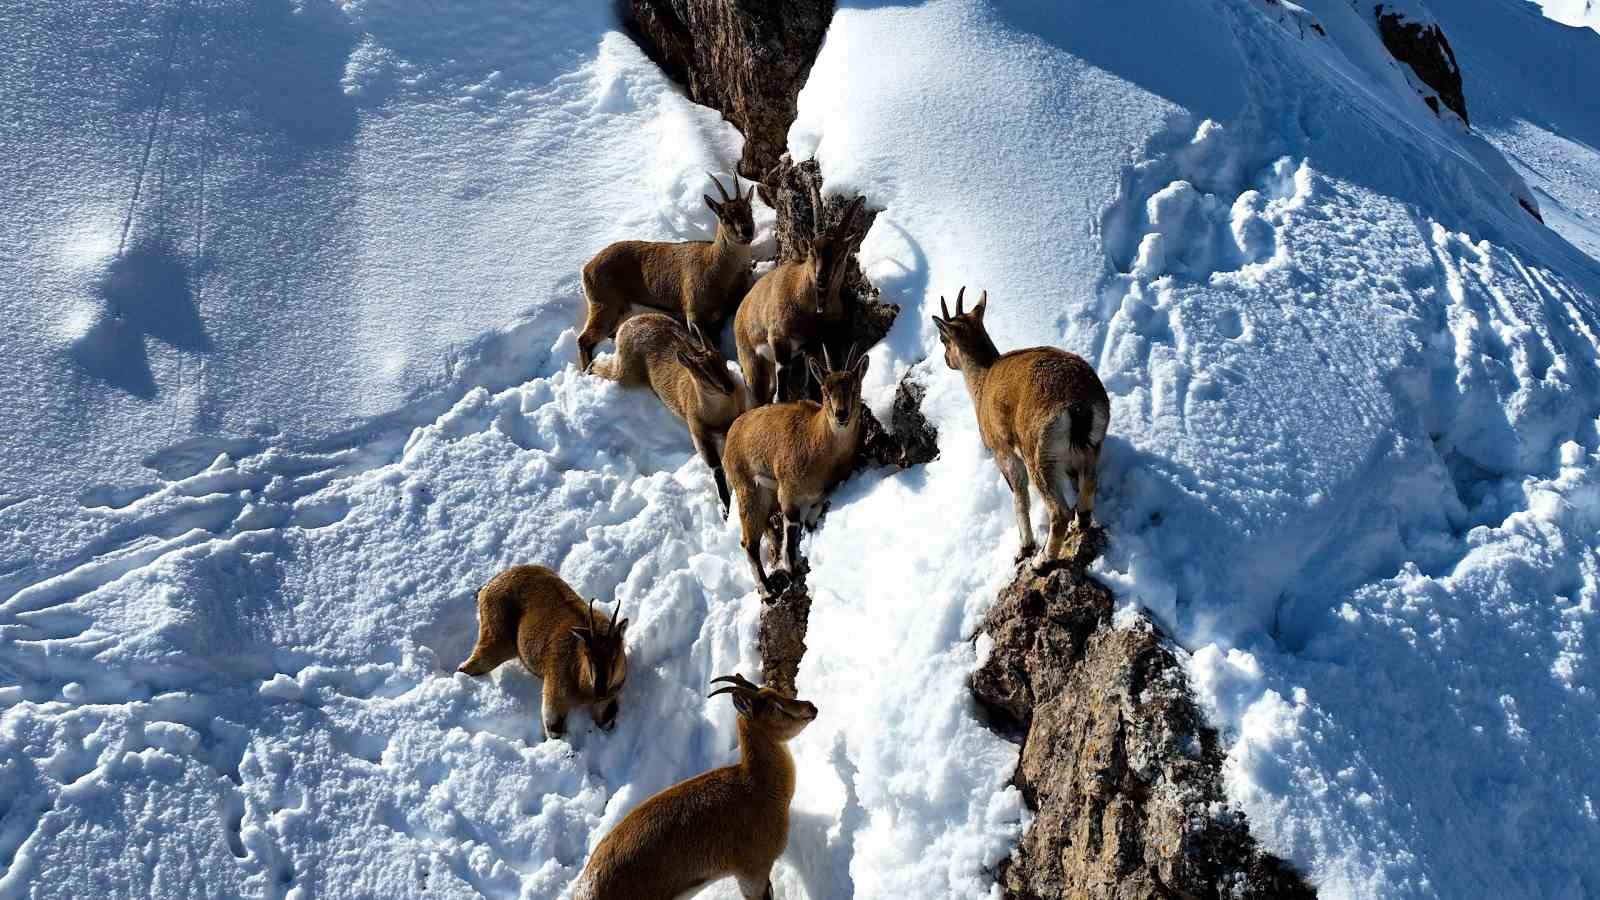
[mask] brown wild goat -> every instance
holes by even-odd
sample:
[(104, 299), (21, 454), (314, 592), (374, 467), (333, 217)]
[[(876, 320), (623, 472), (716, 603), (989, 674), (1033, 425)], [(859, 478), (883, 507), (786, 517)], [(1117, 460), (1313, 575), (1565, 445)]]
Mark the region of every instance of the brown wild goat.
[[(944, 347), (947, 367), (962, 372), (976, 412), (981, 438), (992, 453), (1013, 494), (1021, 545), (1018, 561), (1032, 555), (1035, 549), (1030, 519), (1029, 483), (1042, 494), (1051, 518), (1049, 537), (1040, 565), (1077, 553), (1091, 520), (1097, 486), (1097, 463), (1109, 420), (1109, 399), (1091, 365), (1079, 356), (1051, 347), (1036, 347), (1000, 354), (985, 329), (986, 291), (970, 313), (963, 310), (964, 287), (958, 295), (954, 317), (941, 296), (941, 316), (933, 317)], [(1064, 489), (1069, 476), (1076, 482), (1076, 518), (1071, 515)]]
[[(845, 312), (840, 290), (849, 267), (849, 256), (864, 235), (851, 230), (851, 225), (865, 198), (858, 196), (847, 208), (838, 223), (824, 232), (819, 226), (817, 236), (806, 245), (803, 260), (778, 263), (754, 284), (740, 305), (735, 318), (734, 332), (739, 362), (756, 404), (781, 402), (785, 373), (792, 356), (808, 343), (823, 337), (843, 323)], [(819, 196), (814, 196), (815, 213), (819, 218), (824, 207)]]
[(706, 884), (730, 876), (737, 879), (744, 899), (773, 898), (769, 872), (787, 845), (789, 808), (795, 789), (795, 767), (786, 744), (818, 716), (816, 706), (755, 685), (737, 674), (712, 680), (727, 683), (709, 696), (730, 693), (739, 715), (738, 730), (741, 758), (737, 764), (709, 771), (661, 791), (628, 813), (602, 840), (591, 855), (574, 893), (575, 900), (667, 900), (685, 896)]
[(595, 723), (609, 731), (618, 712), (618, 696), (628, 676), (623, 636), (629, 620), (614, 621), (604, 613), (594, 611), (594, 600), (586, 604), (553, 570), (537, 565), (519, 565), (499, 573), (478, 592), (479, 635), (472, 653), (457, 671), (474, 676), (483, 675), (514, 656), (519, 658), (529, 671), (542, 679), (542, 720), (546, 738), (564, 735), (566, 715), (573, 707), (589, 705)]
[(771, 596), (775, 591), (761, 560), (761, 542), (774, 505), (783, 513), (784, 527), (781, 558), (783, 569), (793, 572), (797, 561), (801, 522), (814, 523), (828, 492), (852, 471), (860, 437), (861, 381), (869, 363), (866, 354), (856, 357), (854, 347), (843, 369), (835, 372), (824, 348), (825, 370), (808, 357), (809, 370), (822, 386), (822, 402), (802, 400), (759, 407), (739, 416), (728, 433), (723, 457), (728, 479), (739, 499), (743, 545), (755, 578), (764, 596)]
[(582, 283), (587, 305), (587, 320), (578, 338), (579, 370), (588, 371), (596, 344), (613, 335), (637, 304), (666, 312), (715, 335), (741, 298), (748, 281), (754, 225), (751, 202), (755, 187), (742, 197), (736, 173), (732, 198), (714, 176), (710, 176), (723, 200), (719, 202), (704, 194), (703, 199), (717, 217), (717, 229), (713, 241), (655, 242), (632, 240), (613, 243), (594, 256), (582, 269)]
[(749, 405), (743, 385), (730, 373), (725, 358), (696, 326), (685, 327), (666, 315), (651, 312), (630, 318), (616, 332), (616, 356), (595, 362), (592, 372), (625, 385), (648, 385), (668, 409), (686, 423), (697, 452), (713, 474), (725, 516), (731, 501), (721, 461), (721, 445), (731, 424)]

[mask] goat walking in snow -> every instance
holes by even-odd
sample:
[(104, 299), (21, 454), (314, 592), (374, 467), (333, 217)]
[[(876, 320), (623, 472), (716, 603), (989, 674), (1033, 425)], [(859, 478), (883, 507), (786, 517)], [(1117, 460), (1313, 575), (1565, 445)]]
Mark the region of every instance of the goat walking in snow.
[(653, 242), (633, 240), (616, 242), (602, 249), (582, 269), (582, 283), (587, 305), (587, 319), (577, 340), (579, 370), (588, 371), (596, 345), (615, 334), (619, 324), (631, 314), (635, 304), (658, 309), (714, 335), (741, 299), (748, 284), (754, 227), (751, 201), (756, 187), (741, 197), (737, 174), (732, 198), (714, 176), (710, 176), (722, 198), (721, 203), (704, 194), (703, 199), (718, 219), (713, 241)]
[(514, 566), (496, 575), (478, 592), (479, 634), (475, 648), (457, 670), (471, 676), (484, 675), (512, 657), (518, 657), (531, 673), (542, 679), (542, 720), (546, 738), (564, 735), (568, 711), (577, 706), (590, 706), (594, 722), (606, 730), (613, 726), (618, 710), (618, 696), (628, 676), (623, 636), (629, 620), (614, 621), (603, 612), (595, 612), (593, 600), (586, 604), (555, 572), (541, 565)]
[(786, 744), (818, 716), (816, 706), (755, 685), (737, 674), (712, 680), (727, 683), (709, 696), (730, 693), (737, 711), (741, 761), (697, 776), (661, 791), (631, 811), (602, 840), (591, 855), (574, 893), (576, 900), (673, 900), (727, 876), (735, 877), (745, 900), (772, 900), (770, 870), (787, 845), (790, 803), (795, 792), (796, 770)]
[[(1109, 421), (1109, 399), (1102, 383), (1088, 362), (1076, 355), (1051, 347), (1034, 347), (1000, 354), (983, 325), (987, 296), (985, 291), (971, 312), (963, 311), (963, 287), (952, 317), (941, 296), (941, 315), (933, 318), (944, 347), (947, 367), (962, 372), (975, 408), (980, 433), (1012, 491), (1021, 543), (1019, 562), (1035, 552), (1030, 516), (1029, 482), (1042, 494), (1051, 518), (1048, 543), (1039, 562), (1041, 566), (1065, 556), (1076, 557), (1091, 521), (1097, 486), (1098, 459)], [(1069, 477), (1075, 482), (1077, 497), (1075, 518), (1067, 503), (1064, 488)]]
[(616, 356), (594, 363), (592, 372), (625, 385), (648, 385), (668, 409), (686, 423), (696, 450), (713, 474), (724, 515), (729, 509), (730, 495), (722, 464), (722, 444), (733, 421), (751, 405), (743, 384), (729, 372), (726, 359), (696, 326), (685, 327), (666, 315), (651, 313), (630, 318), (616, 333)]

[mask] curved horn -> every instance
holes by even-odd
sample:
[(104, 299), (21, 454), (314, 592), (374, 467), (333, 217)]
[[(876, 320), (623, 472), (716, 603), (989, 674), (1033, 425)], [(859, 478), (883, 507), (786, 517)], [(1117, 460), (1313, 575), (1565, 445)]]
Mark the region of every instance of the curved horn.
[(589, 605), (589, 620), (590, 630), (592, 634), (598, 634), (597, 623), (594, 612), (595, 599), (591, 598)]
[(956, 314), (958, 317), (964, 314), (964, 285), (958, 293), (958, 296), (956, 302)]
[(739, 180), (736, 167), (732, 176), (735, 190), (734, 190), (733, 194), (735, 198), (739, 198), (742, 192), (739, 182)]
[(833, 366), (828, 348), (825, 343), (822, 348), (825, 371), (831, 373), (836, 371)]
[(728, 202), (730, 199), (725, 189), (717, 177), (708, 172), (707, 171), (707, 176), (712, 180), (724, 202)]
[(845, 363), (845, 370), (853, 370), (854, 364), (857, 360), (859, 345), (856, 341), (851, 343)]
[(611, 615), (610, 629), (608, 633), (614, 635), (617, 629), (617, 624), (619, 620), (621, 601), (618, 597)]
[(947, 320), (951, 318), (950, 313), (946, 304), (945, 298), (941, 295), (940, 299), (942, 316), (943, 319)]
[(817, 181), (809, 183), (813, 206), (813, 237), (820, 237), (823, 230), (822, 225), (824, 205), (820, 192), (820, 175)]

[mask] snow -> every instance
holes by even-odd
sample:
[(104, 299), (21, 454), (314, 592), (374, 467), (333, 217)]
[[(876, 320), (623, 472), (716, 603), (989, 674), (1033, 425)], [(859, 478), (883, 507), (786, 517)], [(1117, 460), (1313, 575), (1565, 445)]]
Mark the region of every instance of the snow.
[[(212, 3), (37, 6), (0, 12), (15, 127), (0, 138), (0, 305), (9, 324), (1, 366), (0, 513), (0, 895), (561, 896), (599, 838), (645, 796), (736, 755), (731, 708), (704, 695), (711, 676), (755, 670), (756, 600), (737, 538), (681, 425), (648, 395), (574, 373), (580, 263), (611, 239), (706, 237), (705, 172), (726, 172), (741, 140), (715, 113), (693, 106), (618, 32), (605, 4), (484, 0), (425, 8), (385, 1)], [(774, 876), (779, 897), (983, 897), (1028, 817), (1009, 780), (1017, 749), (979, 724), (964, 682), (985, 646), (971, 640), (1017, 549), (1008, 490), (980, 445), (962, 380), (942, 366), (928, 314), (961, 285), (990, 291), (989, 323), (1001, 348), (1051, 342), (1092, 359), (1114, 399), (1098, 509), (1112, 540), (1097, 570), (1119, 595), (1119, 623), (1144, 608), (1183, 646), (1194, 688), (1228, 744), (1227, 788), (1267, 846), (1305, 868), (1326, 897), (1586, 896), (1600, 892), (1595, 648), (1600, 574), (1600, 286), (1595, 113), (1581, 102), (1597, 35), (1551, 23), (1517, 0), (1465, 0), (1407, 11), (1441, 21), (1461, 63), (1475, 132), (1431, 113), (1361, 12), (1340, 1), (1067, 5), (940, 0), (919, 5), (842, 3), (801, 99), (790, 150), (820, 157), (829, 192), (862, 191), (882, 212), (861, 250), (868, 275), (905, 311), (872, 359), (866, 397), (881, 412), (904, 371), (923, 379), (942, 454), (925, 468), (860, 474), (841, 488), (807, 550), (815, 599), (798, 689), (822, 714), (792, 745), (800, 771), (788, 850)], [(620, 599), (630, 625), (630, 678), (612, 734), (575, 716), (569, 741), (541, 741), (535, 679), (513, 664), (479, 680), (453, 673), (475, 636), (474, 591), (512, 562), (555, 566), (583, 595)], [(758, 206), (758, 254), (770, 246), (771, 211)], [(1535, 199), (1555, 232), (1535, 223), (1516, 198)]]

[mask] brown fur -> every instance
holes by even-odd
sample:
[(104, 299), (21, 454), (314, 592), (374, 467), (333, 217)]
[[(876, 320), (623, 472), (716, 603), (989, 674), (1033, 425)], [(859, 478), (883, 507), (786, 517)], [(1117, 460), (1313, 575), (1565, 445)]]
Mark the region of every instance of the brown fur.
[[(951, 317), (940, 301), (944, 317), (933, 317), (945, 349), (946, 365), (962, 372), (975, 408), (982, 440), (991, 452), (1013, 492), (1021, 541), (1020, 559), (1032, 555), (1035, 548), (1029, 514), (1029, 483), (1040, 492), (1050, 513), (1050, 535), (1040, 564), (1075, 555), (1091, 520), (1097, 486), (1098, 460), (1109, 417), (1109, 399), (1099, 378), (1085, 359), (1052, 347), (1036, 347), (999, 354), (983, 325), (987, 292), (970, 313), (963, 310), (962, 290), (957, 299), (957, 314)], [(1077, 492), (1076, 517), (1067, 505), (1064, 486), (1070, 476)]]
[(518, 657), (527, 669), (542, 680), (542, 719), (546, 738), (564, 735), (567, 712), (578, 706), (589, 706), (595, 723), (609, 730), (618, 710), (618, 696), (628, 674), (623, 635), (629, 620), (624, 619), (613, 626), (609, 616), (585, 603), (555, 572), (543, 566), (523, 565), (510, 568), (493, 577), (478, 593), (479, 633), (475, 648), (457, 671), (474, 676), (486, 674), (512, 657)]
[(587, 319), (578, 339), (579, 370), (589, 370), (595, 346), (613, 335), (638, 304), (672, 314), (710, 334), (716, 334), (742, 296), (748, 283), (754, 226), (751, 202), (755, 189), (741, 196), (735, 175), (735, 194), (731, 199), (713, 176), (723, 203), (704, 195), (704, 200), (717, 216), (718, 224), (713, 241), (668, 242), (622, 241), (609, 245), (593, 257), (582, 269), (582, 283), (587, 305)]
[(730, 374), (725, 357), (696, 329), (692, 332), (668, 316), (648, 312), (626, 321), (616, 333), (616, 356), (595, 362), (592, 372), (628, 386), (649, 386), (667, 408), (685, 422), (698, 454), (713, 473), (725, 516), (730, 499), (721, 459), (721, 445), (732, 422), (750, 405), (744, 386)]
[(739, 363), (757, 404), (782, 402), (785, 372), (795, 352), (843, 323), (845, 312), (840, 290), (849, 267), (848, 257), (862, 236), (846, 230), (864, 200), (858, 196), (844, 213), (838, 225), (806, 245), (807, 256), (799, 262), (782, 262), (759, 278), (741, 303), (735, 318), (734, 332)]
[(761, 541), (774, 506), (783, 513), (785, 525), (782, 552), (783, 568), (793, 570), (797, 561), (801, 522), (815, 522), (827, 493), (852, 470), (860, 436), (860, 384), (867, 367), (865, 354), (841, 371), (825, 371), (810, 362), (811, 373), (822, 385), (822, 403), (807, 400), (763, 406), (741, 415), (729, 431), (723, 455), (728, 480), (739, 497), (742, 539), (754, 576), (764, 595), (770, 596), (774, 589), (761, 560)]
[(577, 900), (670, 900), (708, 883), (730, 876), (738, 878), (744, 898), (771, 898), (770, 870), (787, 844), (789, 807), (795, 790), (795, 766), (785, 743), (801, 732), (818, 713), (815, 706), (732, 676), (737, 686), (718, 690), (732, 693), (739, 714), (738, 729), (741, 758), (737, 764), (710, 771), (663, 790), (634, 809), (609, 832), (592, 853), (574, 893)]

